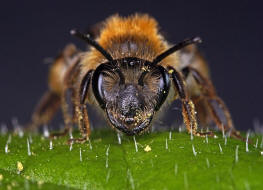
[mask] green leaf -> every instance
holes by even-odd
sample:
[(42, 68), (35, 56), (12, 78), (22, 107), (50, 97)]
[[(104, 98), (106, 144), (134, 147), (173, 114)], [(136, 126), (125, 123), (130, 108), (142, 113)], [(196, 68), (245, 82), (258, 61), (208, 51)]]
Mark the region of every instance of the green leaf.
[[(147, 134), (136, 137), (137, 147), (138, 151), (136, 151), (135, 143), (133, 137), (123, 136), (119, 145), (117, 136), (114, 132), (102, 130), (103, 131), (94, 131), (91, 137), (91, 143), (79, 144), (74, 144), (70, 152), (70, 146), (66, 144), (68, 138), (66, 137), (52, 141), (52, 149), (50, 149), (50, 141), (39, 135), (33, 135), (30, 145), (31, 156), (28, 155), (27, 138), (29, 142), (31, 137), (27, 134), (22, 137), (12, 135), (11, 143), (8, 144), (8, 153), (4, 152), (8, 139), (8, 135), (1, 136), (0, 141), (0, 189), (115, 189), (263, 189), (263, 173), (262, 137), (257, 135), (252, 138), (254, 144), (248, 144), (248, 152), (246, 152), (246, 143), (235, 139), (227, 139), (227, 143), (225, 146), (225, 141), (219, 133), (217, 138), (208, 138), (208, 144), (205, 138), (195, 137), (192, 141), (189, 134), (172, 131), (170, 140), (170, 133), (166, 132)], [(23, 169), (19, 174), (17, 166), (17, 162), (22, 162)], [(258, 138), (258, 147), (253, 146)], [(221, 146), (222, 152), (219, 151)]]

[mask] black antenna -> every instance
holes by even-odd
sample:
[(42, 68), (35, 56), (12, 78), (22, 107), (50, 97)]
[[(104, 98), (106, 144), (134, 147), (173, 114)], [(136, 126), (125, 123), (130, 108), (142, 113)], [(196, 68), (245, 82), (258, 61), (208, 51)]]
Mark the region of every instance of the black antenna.
[(100, 52), (108, 61), (112, 62), (114, 60), (110, 54), (102, 47), (93, 39), (91, 38), (89, 34), (86, 34), (82, 33), (75, 29), (74, 29), (70, 31), (70, 34), (79, 38), (85, 41), (90, 45), (92, 46)]
[(186, 46), (191, 45), (189, 44), (201, 43), (202, 41), (200, 37), (192, 37), (194, 38), (187, 39), (175, 45), (169, 49), (159, 55), (153, 60), (151, 64), (154, 65), (158, 64), (160, 62), (168, 56), (177, 51), (178, 50), (179, 50), (185, 47)]

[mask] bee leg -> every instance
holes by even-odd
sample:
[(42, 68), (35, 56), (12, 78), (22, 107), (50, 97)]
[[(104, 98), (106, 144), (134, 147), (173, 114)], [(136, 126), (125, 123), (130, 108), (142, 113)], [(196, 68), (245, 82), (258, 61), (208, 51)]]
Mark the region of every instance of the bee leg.
[(208, 130), (209, 128), (209, 126), (211, 126), (213, 121), (210, 116), (210, 111), (209, 111), (207, 103), (203, 96), (199, 95), (194, 95), (196, 96), (191, 96), (191, 98), (195, 106), (197, 113), (197, 117), (198, 121), (200, 124), (203, 130)]
[[(59, 132), (55, 132), (50, 134), (49, 138), (54, 139), (65, 136), (71, 131), (72, 131), (73, 125), (74, 112), (70, 112), (73, 106), (73, 102), (71, 101), (73, 95), (69, 93), (73, 92), (71, 91), (73, 90), (69, 88), (65, 90), (61, 99), (61, 106), (63, 115), (64, 123), (65, 126), (63, 130)], [(68, 99), (69, 99), (71, 100), (67, 100)]]
[(83, 78), (81, 82), (80, 87), (78, 91), (78, 95), (76, 97), (76, 108), (75, 106), (76, 111), (76, 115), (78, 122), (79, 129), (81, 133), (82, 137), (81, 138), (73, 139), (69, 139), (68, 143), (85, 143), (89, 138), (90, 133), (91, 133), (89, 120), (86, 105), (87, 102), (86, 102), (88, 90), (90, 86), (91, 79), (93, 72), (93, 70), (91, 70), (87, 72), (87, 73)]
[(50, 136), (50, 138), (55, 138), (67, 135), (71, 130), (72, 132), (72, 127), (75, 122), (76, 113), (75, 112), (75, 107), (74, 102), (76, 94), (74, 87), (74, 85), (77, 79), (77, 75), (78, 75), (80, 71), (79, 68), (79, 60), (75, 60), (77, 61), (71, 66), (73, 67), (69, 68), (67, 73), (64, 79), (63, 83), (63, 87), (64, 87), (62, 96), (61, 100), (61, 104), (64, 121), (65, 127), (63, 131), (56, 133), (52, 133)]
[(206, 133), (202, 133), (197, 131), (197, 124), (195, 107), (193, 103), (189, 97), (186, 90), (185, 89), (185, 82), (183, 78), (180, 73), (175, 70), (174, 68), (169, 66), (169, 68), (168, 66), (169, 72), (173, 80), (174, 85), (176, 88), (178, 92), (180, 100), (182, 101), (182, 113), (184, 121), (184, 122), (189, 133), (190, 133), (195, 136), (207, 136), (205, 135), (213, 136), (213, 133), (210, 132)]
[(39, 103), (36, 107), (31, 119), (31, 122), (26, 126), (26, 130), (31, 130), (29, 131), (36, 130), (40, 125), (44, 125), (48, 123), (53, 117), (59, 108), (61, 104), (61, 100), (59, 94), (58, 96), (55, 92), (49, 91), (47, 91), (42, 97)]
[(83, 144), (84, 143), (88, 140), (89, 140), (89, 136), (91, 132), (90, 127), (89, 120), (86, 107), (85, 105), (81, 105), (76, 107), (77, 116), (79, 129), (82, 136), (81, 138), (77, 138), (71, 139), (68, 140), (68, 144), (75, 143), (79, 143)]
[(200, 87), (201, 89), (201, 93), (200, 97), (197, 98), (203, 101), (203, 105), (204, 109), (207, 109), (211, 116), (211, 118), (222, 132), (229, 132), (231, 136), (240, 139), (244, 140), (244, 139), (240, 134), (234, 127), (230, 113), (227, 107), (222, 99), (217, 95), (214, 87), (211, 81), (203, 76), (202, 75), (201, 73), (194, 68), (190, 67), (187, 67), (183, 70), (187, 72), (187, 73), (191, 73), (197, 83)]

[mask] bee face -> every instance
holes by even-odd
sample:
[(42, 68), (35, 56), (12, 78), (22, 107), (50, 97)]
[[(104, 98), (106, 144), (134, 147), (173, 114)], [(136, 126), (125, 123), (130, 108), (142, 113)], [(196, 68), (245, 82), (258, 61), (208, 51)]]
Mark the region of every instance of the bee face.
[(123, 58), (118, 60), (114, 60), (115, 63), (110, 62), (102, 64), (96, 69), (93, 75), (92, 85), (94, 94), (100, 106), (104, 109), (111, 124), (117, 129), (129, 135), (133, 135), (138, 134), (148, 128), (155, 113), (158, 110), (165, 100), (168, 94), (170, 86), (169, 78), (166, 70), (161, 66), (150, 67), (147, 61), (136, 58)]

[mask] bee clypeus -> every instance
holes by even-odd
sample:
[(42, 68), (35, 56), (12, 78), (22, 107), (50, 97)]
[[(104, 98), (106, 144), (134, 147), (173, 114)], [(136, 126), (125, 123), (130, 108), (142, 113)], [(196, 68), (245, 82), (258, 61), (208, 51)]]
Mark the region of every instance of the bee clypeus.
[(239, 133), (233, 126), (230, 114), (222, 99), (218, 97), (209, 76), (207, 64), (196, 48), (195, 44), (200, 43), (201, 39), (197, 37), (187, 39), (175, 45), (170, 45), (159, 32), (158, 25), (155, 19), (147, 15), (136, 14), (125, 18), (115, 15), (99, 25), (94, 39), (88, 34), (83, 33), (72, 29), (71, 34), (85, 41), (91, 48), (87, 51), (81, 52), (72, 44), (65, 47), (62, 53), (58, 56), (50, 67), (49, 80), (49, 90), (45, 93), (32, 116), (32, 121), (30, 126), (34, 128), (49, 122), (57, 110), (61, 107), (64, 115), (65, 128), (64, 132), (53, 134), (52, 137), (61, 136), (71, 130), (73, 125), (77, 124), (83, 137), (71, 141), (80, 142), (86, 142), (91, 132), (86, 104), (94, 105), (100, 107), (110, 124), (115, 129), (129, 135), (137, 135), (149, 130), (154, 118), (165, 103), (170, 104), (177, 99), (181, 100), (183, 120), (188, 132), (196, 136), (213, 135), (212, 132), (203, 133), (198, 130), (197, 123), (197, 117), (202, 125), (207, 125), (211, 122), (215, 123), (221, 131), (229, 132), (231, 136), (240, 137)]

